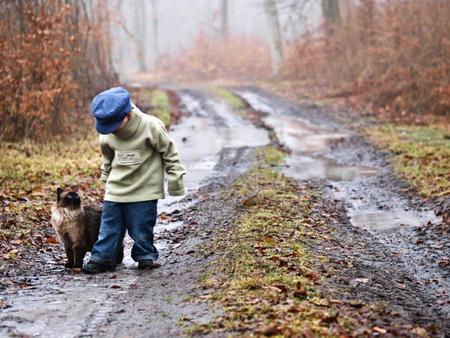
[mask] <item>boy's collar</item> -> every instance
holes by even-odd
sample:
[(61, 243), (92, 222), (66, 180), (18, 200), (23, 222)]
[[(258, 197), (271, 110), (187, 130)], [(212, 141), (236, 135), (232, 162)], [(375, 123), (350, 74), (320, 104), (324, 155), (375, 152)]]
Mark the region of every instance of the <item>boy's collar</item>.
[(133, 106), (131, 116), (126, 124), (119, 130), (115, 132), (114, 131), (114, 135), (120, 138), (128, 138), (132, 136), (137, 130), (139, 127), (141, 120), (141, 116), (137, 112), (134, 105)]

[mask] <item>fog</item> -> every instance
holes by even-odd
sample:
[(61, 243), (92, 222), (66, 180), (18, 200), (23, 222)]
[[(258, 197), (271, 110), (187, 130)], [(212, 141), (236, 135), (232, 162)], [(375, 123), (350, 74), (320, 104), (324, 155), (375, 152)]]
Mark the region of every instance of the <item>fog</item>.
[[(159, 51), (160, 59), (179, 53), (191, 45), (196, 36), (202, 34), (219, 37), (221, 32), (221, 13), (222, 0), (124, 0), (116, 4), (116, 10), (117, 16), (112, 19), (113, 57), (118, 73), (122, 78), (142, 70), (138, 61), (139, 49), (143, 55), (146, 70), (151, 70), (155, 65), (156, 55), (155, 48)], [(228, 26), (230, 35), (240, 35), (255, 36), (268, 42), (269, 34), (262, 0), (228, 0)], [(300, 14), (298, 8), (293, 8), (292, 4), (302, 2), (293, 0), (277, 1), (283, 40), (287, 41), (298, 36), (306, 27), (313, 28), (321, 19), (320, 1), (306, 1)], [(153, 22), (154, 5), (156, 5), (157, 31), (155, 44)]]

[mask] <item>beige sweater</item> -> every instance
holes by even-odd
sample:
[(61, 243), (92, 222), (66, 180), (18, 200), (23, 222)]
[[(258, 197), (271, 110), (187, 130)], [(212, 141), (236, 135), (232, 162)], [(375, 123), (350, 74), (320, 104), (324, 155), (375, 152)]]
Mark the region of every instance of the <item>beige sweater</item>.
[(175, 196), (183, 195), (185, 191), (183, 181), (183, 176), (186, 172), (185, 168), (181, 163), (179, 155), (162, 122), (158, 118), (142, 113), (137, 107), (133, 105), (132, 116), (124, 127), (117, 132), (106, 135), (100, 135), (100, 146), (103, 157), (103, 162), (101, 167), (102, 175), (102, 180), (106, 182), (105, 191), (105, 200), (115, 202), (138, 202), (164, 198), (164, 170), (168, 176), (168, 191), (170, 195)]

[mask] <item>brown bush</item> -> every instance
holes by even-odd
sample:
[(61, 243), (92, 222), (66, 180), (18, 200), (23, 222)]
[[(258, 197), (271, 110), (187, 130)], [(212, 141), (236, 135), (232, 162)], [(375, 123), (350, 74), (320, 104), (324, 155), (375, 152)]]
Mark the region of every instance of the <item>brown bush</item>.
[(161, 71), (173, 79), (182, 80), (212, 80), (221, 78), (230, 79), (255, 79), (270, 76), (271, 66), (270, 52), (266, 43), (254, 37), (242, 36), (230, 36), (226, 39), (209, 37), (204, 34), (199, 34), (195, 39), (192, 46), (176, 55), (165, 60), (161, 65)]
[(359, 2), (329, 34), (330, 29), (323, 29), (321, 34), (309, 35), (288, 47), (284, 76), (293, 79), (311, 79), (332, 89), (336, 95), (350, 96), (359, 104), (369, 104), (369, 108), (382, 110), (396, 114), (421, 113), (450, 114), (450, 2), (430, 0), (390, 0), (382, 3), (371, 0)]
[(86, 9), (80, 1), (69, 1), (7, 0), (0, 3), (0, 74), (0, 89), (2, 96), (0, 103), (0, 139), (14, 141), (26, 138), (44, 140), (53, 135), (67, 131), (74, 120), (80, 121), (80, 115), (75, 113), (79, 109), (88, 112), (86, 104), (93, 91), (106, 86), (112, 81), (112, 67), (102, 60), (108, 60), (109, 47), (104, 35), (104, 28), (109, 27), (103, 18), (88, 17)]

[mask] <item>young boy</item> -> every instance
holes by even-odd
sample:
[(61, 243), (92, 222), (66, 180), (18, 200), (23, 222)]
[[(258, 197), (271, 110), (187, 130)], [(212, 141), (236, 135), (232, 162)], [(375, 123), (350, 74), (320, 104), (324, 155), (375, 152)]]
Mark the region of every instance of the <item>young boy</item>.
[(104, 202), (99, 237), (93, 248), (89, 262), (82, 267), (85, 273), (96, 273), (114, 270), (118, 254), (122, 244), (126, 229), (134, 242), (131, 253), (132, 258), (138, 262), (138, 268), (145, 269), (157, 267), (158, 252), (153, 243), (153, 230), (157, 216), (157, 200), (164, 197), (164, 169), (168, 176), (168, 190), (170, 195), (179, 196), (184, 194), (183, 176), (186, 172), (180, 161), (179, 155), (162, 122), (155, 117), (143, 113), (131, 103), (128, 91), (116, 86), (97, 95), (92, 101), (92, 114), (95, 119), (103, 161), (101, 168), (101, 179), (106, 182)]

